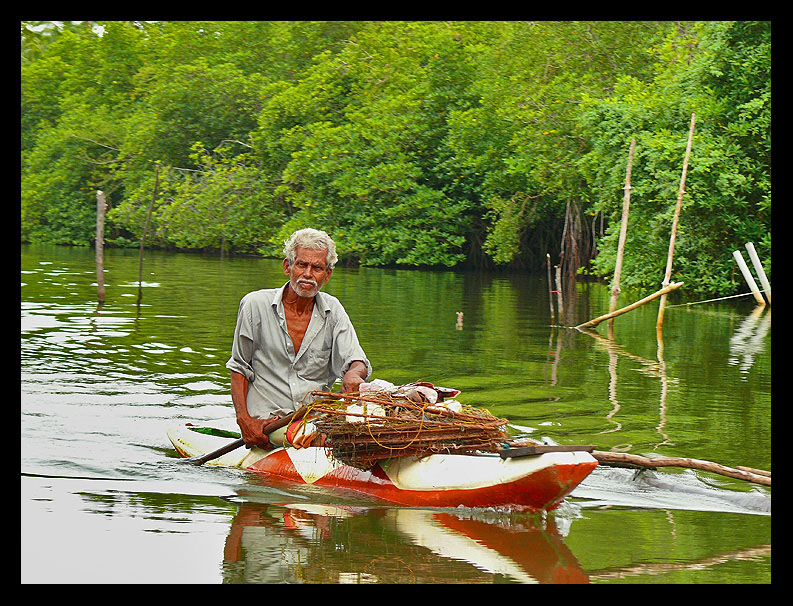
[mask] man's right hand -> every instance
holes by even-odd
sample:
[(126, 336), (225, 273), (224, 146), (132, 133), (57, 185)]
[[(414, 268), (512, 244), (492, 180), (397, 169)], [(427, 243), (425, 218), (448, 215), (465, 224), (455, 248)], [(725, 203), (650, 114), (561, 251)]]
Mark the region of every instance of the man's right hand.
[(245, 376), (235, 371), (231, 371), (231, 394), (237, 418), (237, 423), (240, 428), (242, 437), (247, 448), (254, 446), (269, 450), (273, 448), (267, 436), (263, 434), (264, 427), (277, 420), (277, 415), (266, 419), (253, 418), (248, 412), (246, 402), (249, 383)]
[(254, 446), (268, 450), (273, 448), (268, 436), (264, 434), (264, 429), (270, 424), (280, 419), (276, 416), (265, 419), (260, 419), (247, 416), (237, 416), (237, 423), (240, 428), (243, 439), (247, 448)]

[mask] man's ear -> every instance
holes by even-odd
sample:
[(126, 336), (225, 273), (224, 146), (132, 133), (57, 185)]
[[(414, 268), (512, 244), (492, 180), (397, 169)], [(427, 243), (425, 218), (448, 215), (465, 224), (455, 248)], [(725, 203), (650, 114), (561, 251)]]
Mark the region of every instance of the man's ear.
[(283, 268), (286, 275), (289, 275), (290, 273), (290, 267), (288, 259), (284, 259), (283, 262)]

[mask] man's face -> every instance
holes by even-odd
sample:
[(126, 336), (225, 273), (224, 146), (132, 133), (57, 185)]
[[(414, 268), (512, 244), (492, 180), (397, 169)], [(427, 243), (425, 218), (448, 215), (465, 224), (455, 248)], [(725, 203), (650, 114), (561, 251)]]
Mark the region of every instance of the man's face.
[(283, 260), (284, 270), (289, 277), (291, 287), (298, 296), (308, 298), (314, 297), (325, 283), (329, 280), (333, 269), (327, 269), (327, 249), (315, 250), (298, 247), (294, 263), (290, 266), (288, 260)]

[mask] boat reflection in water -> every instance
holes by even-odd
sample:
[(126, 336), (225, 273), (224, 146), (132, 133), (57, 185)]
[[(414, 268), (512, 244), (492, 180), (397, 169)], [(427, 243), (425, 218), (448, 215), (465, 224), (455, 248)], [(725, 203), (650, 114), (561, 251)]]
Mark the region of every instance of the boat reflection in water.
[(279, 505), (243, 502), (233, 520), (224, 551), (223, 578), (226, 583), (284, 583), (297, 582), (320, 583), (588, 583), (588, 578), (563, 539), (552, 516), (499, 513), (480, 510), (466, 510), (360, 507), (304, 503)]

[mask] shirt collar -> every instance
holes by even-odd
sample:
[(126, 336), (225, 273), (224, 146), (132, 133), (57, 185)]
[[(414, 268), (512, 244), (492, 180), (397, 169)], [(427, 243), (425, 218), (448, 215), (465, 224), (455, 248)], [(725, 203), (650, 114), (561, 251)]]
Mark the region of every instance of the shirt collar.
[[(326, 316), (331, 309), (325, 294), (320, 290), (315, 297), (315, 305), (314, 309), (323, 312)], [(278, 288), (274, 298), (273, 297), (272, 305), (273, 309), (277, 311), (282, 305), (282, 301), (284, 289), (288, 287), (289, 281), (287, 281), (282, 287)]]

